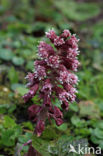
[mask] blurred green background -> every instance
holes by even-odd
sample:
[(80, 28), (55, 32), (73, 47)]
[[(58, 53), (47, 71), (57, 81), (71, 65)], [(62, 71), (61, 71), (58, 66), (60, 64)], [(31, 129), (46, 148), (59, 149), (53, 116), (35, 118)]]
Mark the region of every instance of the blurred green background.
[[(53, 27), (58, 34), (62, 32), (65, 29), (70, 29), (71, 33), (76, 33), (80, 40), (79, 44), (80, 50), (80, 54), (79, 59), (81, 64), (77, 74), (80, 80), (78, 87), (79, 92), (77, 96), (76, 102), (70, 105), (70, 109), (66, 114), (64, 111), (64, 124), (58, 128), (54, 123), (51, 125), (47, 123), (47, 126), (39, 141), (35, 137), (33, 143), (36, 149), (44, 155), (47, 156), (72, 156), (72, 154), (68, 153), (68, 145), (72, 142), (77, 145), (77, 143), (82, 143), (82, 145), (88, 144), (88, 146), (93, 146), (95, 149), (98, 145), (103, 151), (103, 1), (101, 0), (0, 0), (0, 156), (17, 156), (17, 151), (21, 145), (30, 139), (34, 130), (34, 124), (28, 120), (27, 109), (32, 102), (37, 103), (37, 97), (34, 98), (30, 103), (24, 104), (22, 97), (28, 90), (25, 86), (26, 82), (24, 78), (28, 72), (33, 70), (33, 63), (36, 58), (37, 60), (37, 45), (40, 40), (44, 40), (45, 31)], [(21, 152), (21, 156), (29, 149), (26, 145)], [(58, 100), (56, 100), (55, 104), (60, 105)]]

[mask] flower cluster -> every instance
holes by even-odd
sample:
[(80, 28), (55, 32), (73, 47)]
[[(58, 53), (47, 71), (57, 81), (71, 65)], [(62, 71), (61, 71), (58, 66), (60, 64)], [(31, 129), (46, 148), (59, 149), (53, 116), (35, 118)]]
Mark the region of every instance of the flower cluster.
[(62, 34), (59, 36), (57, 36), (54, 30), (50, 30), (49, 32), (46, 32), (46, 37), (50, 39), (51, 45), (50, 45), (43, 41), (41, 41), (38, 47), (38, 51), (40, 59), (39, 59), (34, 62), (35, 70), (33, 73), (29, 73), (26, 77), (27, 80), (28, 78), (28, 82), (27, 86), (29, 87), (29, 92), (23, 96), (25, 102), (34, 97), (38, 90), (39, 99), (41, 103), (42, 101), (42, 105), (38, 105), (34, 104), (29, 107), (28, 110), (30, 119), (37, 123), (36, 124), (35, 133), (36, 131), (37, 137), (41, 135), (43, 131), (45, 126), (45, 122), (48, 117), (49, 121), (52, 117), (53, 118), (58, 126), (60, 126), (63, 122), (63, 115), (60, 109), (54, 105), (52, 103), (51, 99), (53, 99), (57, 98), (60, 100), (61, 108), (68, 111), (69, 103), (75, 101), (76, 95), (77, 90), (76, 90), (75, 86), (78, 82), (78, 77), (72, 72), (76, 72), (79, 64), (79, 62), (77, 59), (77, 55), (79, 54), (78, 47), (78, 41), (79, 41), (74, 34), (72, 36), (69, 30), (64, 30)]

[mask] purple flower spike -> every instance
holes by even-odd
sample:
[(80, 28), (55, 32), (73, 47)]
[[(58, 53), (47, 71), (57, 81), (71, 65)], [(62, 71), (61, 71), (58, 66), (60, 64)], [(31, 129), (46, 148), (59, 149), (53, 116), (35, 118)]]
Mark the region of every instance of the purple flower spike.
[(47, 118), (51, 120), (51, 118), (55, 120), (57, 126), (60, 126), (63, 122), (63, 115), (60, 109), (56, 106), (52, 104), (52, 99), (54, 99), (58, 98), (60, 102), (61, 109), (63, 109), (67, 111), (69, 107), (69, 104), (75, 101), (77, 91), (75, 87), (78, 83), (78, 77), (73, 73), (77, 71), (77, 70), (79, 63), (77, 57), (79, 53), (78, 48), (78, 41), (80, 41), (76, 38), (75, 34), (72, 35), (70, 31), (66, 29), (63, 32), (60, 36), (57, 36), (54, 30), (49, 30), (51, 31), (46, 32), (46, 37), (50, 39), (51, 44), (50, 45), (43, 41), (41, 41), (38, 47), (39, 59), (34, 62), (35, 70), (33, 73), (29, 73), (26, 77), (28, 81), (27, 86), (29, 88), (29, 92), (23, 96), (25, 102), (29, 101), (31, 99), (38, 93), (39, 97), (39, 102), (43, 104), (39, 105), (35, 104), (31, 105), (28, 109), (29, 116), (36, 124), (35, 133), (39, 136), (41, 135), (44, 130), (45, 126), (45, 122)]

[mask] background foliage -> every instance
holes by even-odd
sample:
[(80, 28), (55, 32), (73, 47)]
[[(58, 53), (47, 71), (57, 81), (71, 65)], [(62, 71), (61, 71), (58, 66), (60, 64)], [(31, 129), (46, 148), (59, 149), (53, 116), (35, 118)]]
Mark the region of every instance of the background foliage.
[[(76, 146), (79, 142), (83, 145), (87, 144), (94, 147), (100, 146), (103, 151), (103, 19), (102, 21), (103, 13), (103, 0), (45, 0), (47, 1), (39, 0), (1, 0), (0, 3), (0, 156), (10, 156), (14, 155), (17, 156), (17, 149), (31, 138), (33, 138), (33, 145), (39, 152), (44, 153), (44, 156), (66, 156), (71, 154), (68, 151), (68, 147), (71, 142)], [(80, 81), (78, 87), (79, 92), (75, 103), (71, 104), (69, 111), (65, 113), (64, 124), (58, 128), (53, 122), (51, 126), (47, 123), (47, 127), (40, 139), (38, 139), (34, 136), (32, 136), (34, 124), (28, 120), (27, 108), (32, 102), (37, 103), (37, 97), (33, 98), (30, 102), (25, 105), (22, 99), (22, 95), (28, 91), (25, 85), (25, 77), (27, 72), (33, 70), (33, 63), (37, 57), (37, 48), (38, 42), (44, 38), (44, 32), (53, 27), (59, 33), (66, 28), (77, 34), (79, 36), (80, 40), (79, 44), (81, 53), (80, 54), (79, 59), (81, 63), (78, 74)], [(25, 146), (20, 154), (23, 155), (29, 148)], [(56, 99), (55, 105), (60, 105)]]

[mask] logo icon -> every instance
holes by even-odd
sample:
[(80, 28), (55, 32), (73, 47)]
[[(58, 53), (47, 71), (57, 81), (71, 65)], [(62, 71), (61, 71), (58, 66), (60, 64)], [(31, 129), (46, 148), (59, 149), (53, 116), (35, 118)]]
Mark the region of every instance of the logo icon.
[(69, 153), (71, 152), (76, 153), (78, 153), (75, 149), (73, 145), (70, 144), (70, 148)]

